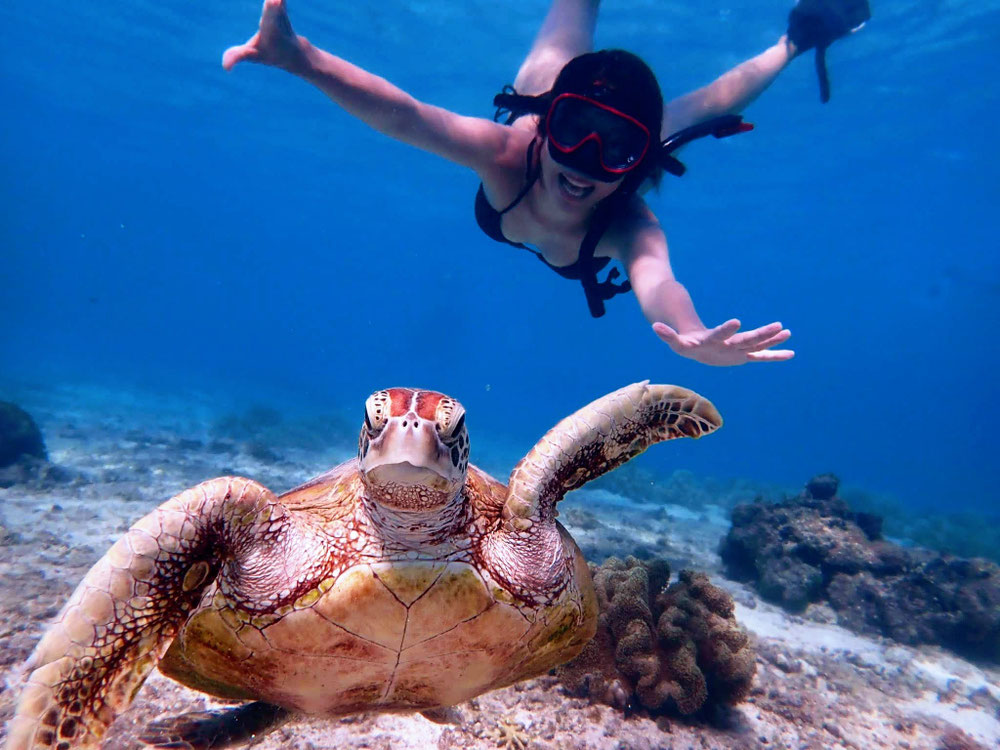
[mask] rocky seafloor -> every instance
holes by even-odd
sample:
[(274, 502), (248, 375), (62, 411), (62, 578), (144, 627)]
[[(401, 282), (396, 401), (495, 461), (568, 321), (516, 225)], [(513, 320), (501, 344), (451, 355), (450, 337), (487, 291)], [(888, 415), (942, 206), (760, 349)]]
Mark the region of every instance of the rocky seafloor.
[[(600, 562), (610, 555), (666, 558), (672, 568), (704, 571), (736, 600), (736, 617), (746, 628), (757, 654), (756, 678), (745, 702), (686, 717), (630, 714), (574, 696), (553, 675), (534, 679), (457, 706), (439, 723), (417, 715), (370, 714), (337, 720), (298, 718), (254, 743), (255, 748), (904, 748), (1000, 748), (1000, 669), (974, 664), (936, 646), (906, 646), (887, 639), (855, 634), (836, 625), (832, 610), (820, 604), (796, 616), (762, 600), (751, 586), (727, 580), (717, 549), (727, 532), (734, 493), (753, 499), (748, 487), (719, 489), (719, 485), (680, 473), (666, 482), (678, 499), (677, 505), (617, 491), (615, 482), (574, 493), (563, 502), (560, 517), (591, 561)], [(0, 499), (0, 723), (11, 717), (25, 658), (84, 573), (134, 520), (181, 490), (211, 476), (233, 473), (254, 477), (280, 492), (352, 455), (353, 429), (341, 419), (285, 420), (265, 408), (220, 419), (210, 402), (121, 391), (29, 388), (5, 397), (27, 408), (41, 427), (51, 463), (25, 476), (7, 475)], [(153, 718), (222, 705), (154, 673), (104, 741), (107, 748), (138, 748), (137, 733)]]

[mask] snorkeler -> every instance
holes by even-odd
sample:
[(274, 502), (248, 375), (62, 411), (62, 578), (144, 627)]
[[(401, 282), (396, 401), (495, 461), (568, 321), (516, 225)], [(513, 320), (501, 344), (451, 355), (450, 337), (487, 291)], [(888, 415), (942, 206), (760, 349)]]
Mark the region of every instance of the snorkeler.
[[(828, 97), (823, 56), (828, 45), (859, 27), (869, 16), (867, 0), (803, 0), (790, 12), (788, 32), (773, 46), (704, 87), (664, 104), (656, 77), (641, 59), (620, 49), (591, 52), (598, 0), (554, 0), (512, 87), (496, 97), (495, 104), (510, 113), (507, 124), (461, 115), (419, 101), (387, 81), (318, 48), (293, 32), (284, 0), (265, 0), (258, 32), (246, 43), (226, 50), (222, 61), (226, 70), (246, 60), (277, 67), (309, 81), (347, 111), (381, 133), (473, 169), (482, 181), (476, 200), (476, 218), (485, 233), (495, 240), (530, 249), (558, 274), (582, 283), (592, 315), (602, 315), (606, 299), (632, 290), (656, 334), (678, 354), (712, 366), (790, 360), (794, 352), (776, 348), (792, 335), (777, 322), (744, 332), (735, 318), (711, 328), (703, 324), (685, 287), (674, 278), (664, 232), (639, 192), (657, 182), (663, 171), (681, 174), (684, 168), (670, 153), (695, 137), (710, 134), (720, 137), (747, 129), (735, 115), (762, 93), (797, 54), (815, 47), (823, 101)], [(623, 264), (629, 280), (616, 284), (617, 268), (599, 282), (596, 273), (614, 259)]]

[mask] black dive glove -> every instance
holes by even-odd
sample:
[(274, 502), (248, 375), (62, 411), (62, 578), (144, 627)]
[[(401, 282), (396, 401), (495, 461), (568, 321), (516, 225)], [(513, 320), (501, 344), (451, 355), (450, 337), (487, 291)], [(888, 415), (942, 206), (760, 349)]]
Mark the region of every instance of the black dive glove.
[(789, 14), (788, 38), (793, 42), (800, 53), (816, 48), (816, 67), (819, 80), (821, 101), (826, 102), (830, 99), (829, 81), (826, 68), (825, 55), (827, 47), (836, 40), (845, 36), (863, 25), (871, 16), (868, 0), (800, 0)]

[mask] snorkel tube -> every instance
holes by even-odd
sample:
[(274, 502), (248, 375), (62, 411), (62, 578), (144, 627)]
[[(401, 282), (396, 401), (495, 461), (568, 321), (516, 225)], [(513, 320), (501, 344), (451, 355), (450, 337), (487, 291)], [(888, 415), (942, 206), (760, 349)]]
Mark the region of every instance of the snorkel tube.
[(659, 165), (669, 173), (679, 177), (686, 173), (686, 166), (671, 154), (694, 140), (711, 135), (718, 139), (753, 130), (753, 124), (745, 122), (741, 116), (732, 114), (717, 117), (681, 130), (672, 134), (660, 144)]

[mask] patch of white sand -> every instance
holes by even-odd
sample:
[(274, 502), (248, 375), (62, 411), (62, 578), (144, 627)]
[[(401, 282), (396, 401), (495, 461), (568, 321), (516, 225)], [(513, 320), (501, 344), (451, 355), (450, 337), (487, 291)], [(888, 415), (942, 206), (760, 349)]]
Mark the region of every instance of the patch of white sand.
[[(778, 640), (786, 647), (801, 651), (839, 654), (856, 666), (866, 669), (899, 673), (900, 679), (919, 680), (928, 684), (934, 689), (926, 690), (920, 699), (899, 702), (900, 709), (905, 713), (937, 717), (961, 729), (980, 742), (1000, 746), (1000, 720), (970, 701), (972, 694), (986, 689), (995, 699), (1000, 695), (1000, 675), (989, 673), (964, 660), (936, 650), (928, 651), (882, 642), (857, 635), (836, 625), (814, 623), (791, 617), (778, 608), (758, 600), (757, 606), (751, 609), (736, 602), (736, 618), (751, 632), (759, 637)], [(728, 582), (716, 581), (720, 586)]]

